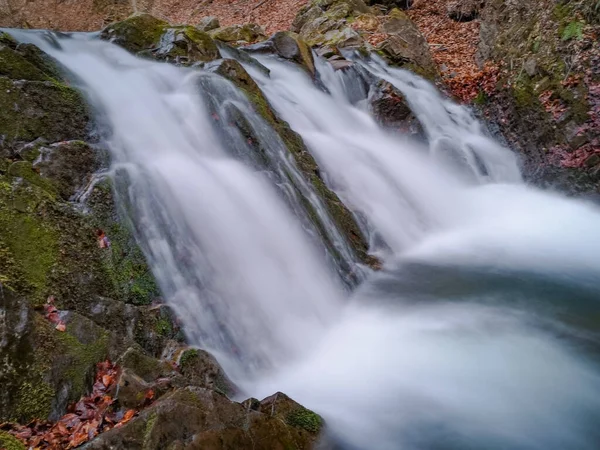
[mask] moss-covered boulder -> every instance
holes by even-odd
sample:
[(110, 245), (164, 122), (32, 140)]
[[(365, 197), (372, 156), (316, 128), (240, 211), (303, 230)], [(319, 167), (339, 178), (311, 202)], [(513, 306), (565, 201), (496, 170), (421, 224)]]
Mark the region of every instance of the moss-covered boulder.
[(4, 314), (4, 320), (0, 322), (0, 335), (4, 336), (0, 344), (1, 363), (0, 378), (3, 388), (0, 392), (0, 420), (27, 422), (33, 419), (55, 419), (64, 413), (67, 404), (76, 400), (87, 391), (94, 372), (95, 364), (109, 355), (109, 338), (107, 333), (84, 317), (77, 314), (61, 314), (62, 319), (66, 324), (66, 332), (57, 331), (55, 324), (51, 323), (33, 309), (27, 301), (19, 297), (8, 288), (2, 290), (2, 310)]
[(0, 76), (0, 148), (11, 149), (19, 143), (29, 142), (41, 137), (50, 142), (55, 142), (73, 139), (83, 140), (87, 137), (90, 118), (88, 110), (80, 94), (73, 89), (56, 81), (22, 81)]
[(252, 43), (266, 38), (263, 29), (259, 26), (255, 24), (247, 24), (243, 25), (236, 25), (214, 29), (209, 33), (211, 37), (217, 40), (230, 43)]
[(315, 69), (313, 57), (311, 49), (299, 35), (293, 32), (285, 31), (274, 33), (267, 41), (244, 48), (244, 50), (249, 52), (268, 53), (276, 54), (280, 57), (298, 64), (307, 70), (310, 74), (315, 75)]
[(209, 353), (200, 349), (189, 348), (181, 351), (178, 356), (177, 360), (181, 373), (188, 381), (189, 385), (215, 390), (229, 397), (231, 397), (237, 393), (238, 389), (234, 384), (227, 376), (222, 368), (214, 357)]
[(220, 57), (219, 52), (215, 44), (207, 34), (199, 29), (191, 26), (173, 26), (148, 14), (137, 14), (123, 21), (112, 24), (105, 28), (101, 33), (101, 38), (109, 40), (134, 53), (147, 57), (188, 65), (209, 61)]
[(359, 14), (371, 14), (371, 9), (361, 0), (315, 0), (300, 10), (293, 22), (292, 31), (297, 32), (310, 46), (323, 45), (328, 45), (342, 47), (358, 47), (364, 45), (364, 40), (350, 25)]
[(110, 25), (101, 32), (101, 37), (112, 42), (134, 53), (158, 47), (163, 33), (169, 24), (148, 14), (136, 14), (125, 20)]
[(194, 387), (187, 387), (173, 392), (164, 396), (126, 425), (112, 430), (99, 436), (85, 447), (88, 450), (95, 450), (117, 448), (155, 450), (167, 448), (178, 449), (195, 449), (199, 448), (222, 449), (253, 449), (257, 448), (274, 449), (280, 448), (307, 449), (313, 448), (319, 436), (320, 424), (307, 414), (291, 415), (291, 424), (279, 415), (280, 404), (273, 411), (263, 412), (248, 410), (241, 404), (231, 401), (221, 394), (211, 390)]

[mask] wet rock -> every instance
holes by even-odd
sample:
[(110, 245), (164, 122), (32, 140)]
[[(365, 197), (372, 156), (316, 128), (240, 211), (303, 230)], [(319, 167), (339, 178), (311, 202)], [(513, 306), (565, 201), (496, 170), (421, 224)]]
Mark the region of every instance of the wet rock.
[(0, 353), (2, 360), (2, 368), (0, 378), (3, 388), (0, 393), (0, 421), (13, 420), (25, 422), (35, 419), (54, 419), (63, 414), (68, 403), (78, 399), (85, 392), (93, 374), (96, 362), (103, 360), (108, 354), (108, 337), (105, 332), (83, 316), (72, 314), (62, 316), (67, 325), (65, 333), (55, 329), (55, 325), (33, 311), (27, 301), (20, 299), (4, 288), (0, 310), (3, 319), (0, 323)]
[(454, 0), (448, 4), (447, 11), (449, 17), (453, 20), (460, 22), (468, 22), (473, 20), (477, 18), (484, 2), (485, 1), (479, 0)]
[(168, 27), (168, 23), (158, 19), (148, 14), (137, 14), (125, 20), (110, 25), (101, 32), (101, 38), (108, 40), (134, 53), (149, 49), (158, 47), (159, 42), (164, 30)]
[(42, 178), (50, 180), (55, 184), (58, 194), (65, 200), (71, 199), (78, 190), (86, 186), (90, 181), (93, 175), (101, 166), (100, 150), (96, 151), (83, 141), (67, 141), (46, 146), (42, 145), (37, 148), (37, 156), (34, 160), (33, 168), (37, 169)]
[(380, 80), (376, 85), (372, 87), (369, 96), (369, 103), (372, 114), (380, 124), (386, 127), (402, 131), (404, 134), (419, 135), (423, 133), (422, 127), (412, 112), (403, 94), (387, 81)]
[(262, 28), (255, 24), (247, 24), (243, 25), (235, 25), (228, 27), (218, 28), (211, 31), (210, 36), (214, 39), (225, 42), (232, 43), (252, 43), (263, 39), (266, 37)]
[(190, 348), (182, 351), (179, 355), (178, 359), (178, 363), (181, 373), (188, 381), (189, 385), (196, 386), (217, 391), (231, 397), (237, 393), (238, 389), (234, 384), (227, 376), (215, 358), (209, 353), (203, 350)]
[(212, 16), (208, 16), (201, 19), (196, 28), (201, 31), (206, 32), (211, 31), (220, 27), (219, 21), (218, 18)]
[(49, 142), (54, 142), (75, 139), (83, 140), (87, 136), (90, 119), (88, 109), (81, 95), (73, 89), (55, 81), (23, 81), (0, 77), (0, 148), (11, 149), (19, 143), (30, 142), (42, 137)]
[(311, 50), (303, 39), (301, 39), (297, 33), (285, 32), (277, 32), (270, 38), (266, 41), (245, 48), (245, 51), (265, 53), (273, 53), (283, 58), (296, 63), (308, 70), (313, 76), (315, 72), (314, 62)]
[(188, 387), (164, 396), (126, 425), (103, 434), (83, 448), (91, 450), (118, 448), (156, 450), (165, 448), (163, 444), (169, 442), (169, 448), (190, 449), (208, 448), (213, 449), (228, 449), (283, 448), (306, 449), (312, 448), (318, 438), (320, 427), (310, 426), (317, 423), (307, 414), (291, 416), (293, 425), (281, 419), (280, 409), (286, 409), (283, 405), (275, 404), (277, 413), (263, 413), (248, 409), (238, 403), (230, 401), (224, 396), (213, 391), (195, 387)]
[(157, 48), (150, 52), (157, 59), (173, 62), (184, 65), (190, 65), (195, 63), (211, 61), (220, 58), (220, 54), (216, 45), (209, 35), (190, 26), (174, 27), (165, 29), (160, 38)]
[(355, 64), (351, 61), (346, 60), (341, 58), (330, 58), (332, 59), (328, 59), (328, 61), (336, 71), (339, 70), (343, 70), (354, 65)]

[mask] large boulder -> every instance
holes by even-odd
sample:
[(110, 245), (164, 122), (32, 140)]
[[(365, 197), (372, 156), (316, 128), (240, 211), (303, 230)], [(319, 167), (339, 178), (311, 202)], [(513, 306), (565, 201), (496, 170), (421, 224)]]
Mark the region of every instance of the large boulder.
[(312, 449), (319, 437), (322, 426), (322, 421), (319, 416), (296, 403), (282, 394), (278, 394), (278, 400), (270, 402), (263, 412), (250, 409), (214, 391), (197, 387), (186, 387), (165, 395), (150, 407), (146, 409), (130, 422), (103, 434), (85, 446), (85, 450), (99, 450), (119, 448), (152, 450), (173, 449), (187, 450), (208, 448), (216, 450), (223, 449), (282, 449), (286, 448), (301, 449)]
[(343, 47), (358, 47), (364, 44), (363, 38), (349, 26), (358, 14), (371, 14), (371, 9), (361, 0), (315, 0), (300, 10), (292, 25), (292, 31), (297, 32), (310, 46), (325, 45)]
[(197, 29), (201, 31), (206, 32), (211, 31), (220, 27), (219, 21), (218, 18), (212, 16), (208, 16), (201, 19), (196, 26)]
[(110, 25), (101, 32), (101, 37), (117, 44), (133, 53), (152, 58), (187, 65), (206, 62), (219, 58), (220, 54), (215, 44), (209, 35), (197, 28), (190, 26), (173, 26), (148, 14), (138, 14), (127, 19)]
[(251, 43), (262, 40), (266, 37), (262, 28), (255, 24), (246, 24), (244, 25), (234, 25), (232, 26), (214, 29), (210, 32), (210, 36), (214, 39), (224, 42), (241, 44), (246, 43)]
[(244, 50), (249, 52), (270, 53), (275, 54), (282, 58), (296, 63), (305, 68), (310, 74), (315, 75), (315, 69), (313, 56), (310, 48), (302, 38), (297, 33), (286, 31), (281, 31), (274, 34), (267, 41), (251, 46), (245, 47)]
[(402, 11), (398, 9), (393, 9), (385, 18), (382, 25), (382, 31), (388, 34), (388, 37), (377, 46), (377, 50), (392, 64), (405, 67), (415, 72), (428, 78), (434, 77), (437, 73), (437, 68), (431, 57), (428, 44), (426, 40), (412, 20)]
[(403, 94), (389, 82), (380, 79), (371, 89), (369, 93), (369, 103), (372, 114), (381, 125), (391, 129), (397, 130), (406, 135), (420, 136), (423, 132), (422, 127), (410, 108)]
[(481, 0), (454, 0), (448, 4), (447, 8), (448, 16), (452, 19), (459, 22), (468, 22), (473, 20), (477, 18), (482, 7), (485, 2)]

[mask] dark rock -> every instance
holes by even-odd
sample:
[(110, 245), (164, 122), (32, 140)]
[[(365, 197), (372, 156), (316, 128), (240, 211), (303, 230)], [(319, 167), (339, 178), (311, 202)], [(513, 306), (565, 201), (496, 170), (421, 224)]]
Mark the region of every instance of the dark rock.
[(238, 389), (234, 384), (227, 376), (215, 358), (209, 353), (203, 350), (197, 349), (186, 349), (179, 354), (178, 363), (181, 373), (188, 381), (189, 385), (215, 390), (224, 394), (230, 397), (236, 394)]
[(460, 22), (468, 22), (473, 20), (477, 18), (481, 9), (483, 2), (482, 0), (455, 0), (449, 3), (447, 8), (448, 16), (453, 20)]
[(365, 3), (373, 7), (380, 5), (388, 9), (398, 8), (404, 10), (410, 9), (415, 1), (413, 0), (370, 0)]
[(212, 16), (208, 16), (201, 19), (196, 28), (201, 31), (206, 32), (211, 31), (220, 27), (219, 21), (218, 18)]
[(369, 96), (369, 104), (373, 115), (380, 124), (386, 127), (401, 130), (404, 134), (423, 135), (422, 127), (412, 112), (402, 93), (387, 81), (381, 80), (372, 87)]
[(71, 199), (78, 190), (86, 186), (91, 181), (93, 173), (100, 169), (102, 163), (97, 151), (92, 148), (86, 143), (82, 141), (69, 141), (47, 146), (40, 146), (37, 151), (39, 155), (34, 162), (33, 167), (39, 170), (40, 175), (44, 178), (51, 180), (56, 185), (58, 194), (65, 200)]
[(297, 63), (306, 69), (313, 75), (315, 74), (314, 62), (311, 50), (305, 42), (296, 33), (283, 31), (285, 32), (277, 32), (265, 42), (244, 48), (246, 51), (266, 53), (273, 53), (287, 60)]
[(260, 448), (269, 449), (285, 448), (308, 449), (313, 447), (319, 435), (320, 423), (311, 416), (316, 414), (306, 410), (296, 416), (291, 415), (293, 425), (283, 420), (279, 410), (286, 408), (283, 401), (276, 405), (276, 413), (263, 413), (251, 410), (238, 403), (232, 402), (222, 395), (210, 390), (193, 387), (188, 387), (164, 396), (123, 427), (114, 429), (101, 435), (84, 447), (88, 450), (95, 450), (120, 448), (153, 450), (164, 449), (167, 442), (170, 449), (252, 449)]

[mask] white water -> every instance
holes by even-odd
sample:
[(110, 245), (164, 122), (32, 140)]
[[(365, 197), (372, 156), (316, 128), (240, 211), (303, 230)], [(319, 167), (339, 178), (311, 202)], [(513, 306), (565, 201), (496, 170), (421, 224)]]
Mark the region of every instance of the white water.
[[(521, 184), (515, 156), (486, 137), (467, 111), (443, 100), (432, 87), (407, 73), (390, 71), (377, 62), (364, 62), (366, 68), (390, 80), (405, 93), (424, 126), (431, 148), (394, 137), (379, 128), (365, 110), (349, 101), (347, 80), (320, 64), (321, 76), (333, 97), (317, 89), (299, 69), (261, 58), (271, 70), (270, 80), (252, 72), (277, 109), (306, 140), (325, 173), (327, 181), (354, 210), (366, 218), (373, 242), (383, 241), (390, 272), (362, 286), (350, 301), (343, 302), (344, 290), (323, 253), (266, 175), (230, 155), (222, 146), (198, 88), (199, 73), (140, 60), (107, 43), (65, 39), (62, 50), (45, 48), (82, 79), (86, 90), (112, 131), (107, 143), (113, 152), (115, 179), (129, 187), (124, 203), (133, 209), (137, 229), (167, 300), (178, 309), (191, 339), (216, 351), (238, 382), (256, 397), (280, 390), (324, 415), (334, 436), (351, 449), (595, 449), (600, 439), (595, 427), (600, 415), (600, 375), (594, 361), (568, 328), (556, 326), (550, 312), (532, 312), (510, 304), (502, 286), (490, 305), (484, 289), (461, 301), (447, 301), (443, 285), (432, 301), (414, 304), (411, 292), (386, 288), (381, 277), (400, 281), (406, 265), (417, 263), (432, 269), (413, 281), (424, 288), (434, 281), (426, 277), (442, 266), (459, 273), (476, 267), (488, 275), (509, 268), (525, 278), (536, 272), (561, 283), (559, 275), (583, 289), (596, 289), (600, 280), (600, 214), (596, 207), (530, 189)], [(260, 379), (240, 371), (275, 367)], [(236, 345), (242, 364), (227, 358), (227, 347)], [(579, 298), (558, 299), (569, 308)]]

